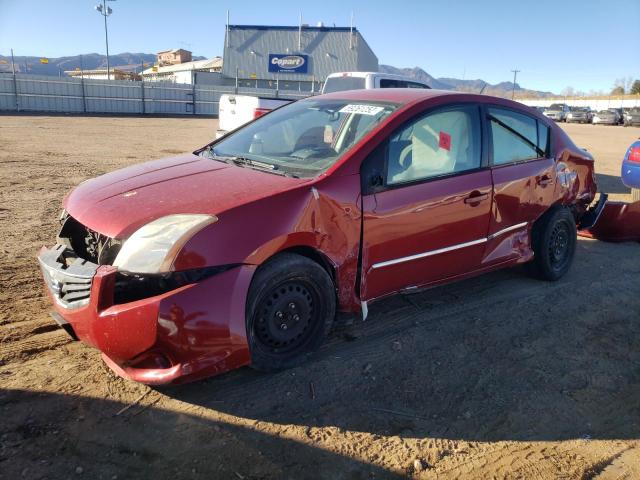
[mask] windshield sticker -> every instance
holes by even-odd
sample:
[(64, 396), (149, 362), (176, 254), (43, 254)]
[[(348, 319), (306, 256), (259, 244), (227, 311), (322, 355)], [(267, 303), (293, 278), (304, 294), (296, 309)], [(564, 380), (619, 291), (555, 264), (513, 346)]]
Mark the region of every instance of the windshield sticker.
[(356, 104), (348, 104), (338, 111), (341, 113), (347, 113), (367, 115), (376, 115), (383, 111), (384, 107), (372, 105)]
[(450, 151), (451, 147), (451, 137), (448, 133), (441, 131), (440, 130), (439, 137), (439, 147), (448, 151)]

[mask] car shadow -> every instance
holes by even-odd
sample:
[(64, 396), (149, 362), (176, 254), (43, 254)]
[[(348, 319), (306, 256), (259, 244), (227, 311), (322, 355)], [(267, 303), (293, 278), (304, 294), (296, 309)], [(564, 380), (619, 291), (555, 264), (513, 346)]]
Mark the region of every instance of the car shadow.
[(598, 191), (611, 194), (631, 194), (631, 189), (625, 186), (622, 181), (621, 177), (618, 175), (610, 175), (606, 174), (596, 173), (596, 178), (598, 186)]
[[(528, 277), (521, 268), (506, 270), (418, 293), (397, 296), (372, 304), (368, 320), (334, 332), (328, 343), (302, 366), (274, 374), (262, 374), (246, 368), (194, 384), (161, 389), (165, 394), (182, 401), (250, 419), (288, 425), (329, 426), (387, 436), (430, 437), (472, 441), (596, 439), (639, 439), (640, 413), (640, 324), (637, 320), (640, 307), (636, 280), (640, 265), (637, 243), (612, 245), (580, 239), (577, 250), (580, 258), (566, 277), (557, 282), (542, 282)], [(636, 257), (614, 271), (604, 269), (610, 248), (621, 249), (619, 255)], [(589, 296), (591, 289), (607, 294)]]
[(0, 478), (82, 478), (209, 479), (263, 479), (268, 478), (323, 479), (400, 479), (404, 476), (345, 455), (341, 455), (312, 445), (243, 425), (213, 419), (201, 414), (187, 414), (149, 405), (132, 405), (109, 400), (69, 394), (46, 393), (35, 391), (0, 389), (0, 406), (3, 411), (0, 448)]

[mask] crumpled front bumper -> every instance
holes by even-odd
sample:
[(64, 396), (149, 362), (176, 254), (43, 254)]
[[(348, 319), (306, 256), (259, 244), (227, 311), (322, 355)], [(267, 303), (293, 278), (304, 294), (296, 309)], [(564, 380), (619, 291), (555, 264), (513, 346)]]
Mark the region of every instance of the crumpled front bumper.
[[(60, 245), (50, 249), (43, 247), (39, 253), (38, 258), (55, 311), (68, 325), (79, 339), (101, 351), (106, 362), (118, 375), (148, 384), (180, 383), (225, 372), (251, 363), (246, 336), (245, 315), (246, 297), (255, 266), (241, 265), (205, 279), (161, 294), (122, 304), (114, 304), (117, 268), (83, 262), (82, 272), (62, 265)], [(79, 277), (86, 292), (79, 296), (68, 296), (76, 288), (74, 283)]]

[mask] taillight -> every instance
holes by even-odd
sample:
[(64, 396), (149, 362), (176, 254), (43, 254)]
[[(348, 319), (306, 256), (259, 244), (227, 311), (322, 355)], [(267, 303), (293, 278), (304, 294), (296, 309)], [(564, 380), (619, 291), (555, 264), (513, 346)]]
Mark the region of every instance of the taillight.
[(262, 108), (256, 108), (254, 109), (253, 118), (255, 119), (269, 112), (272, 109)]
[(632, 147), (630, 151), (628, 157), (628, 161), (631, 162), (636, 163), (640, 163), (640, 147)]

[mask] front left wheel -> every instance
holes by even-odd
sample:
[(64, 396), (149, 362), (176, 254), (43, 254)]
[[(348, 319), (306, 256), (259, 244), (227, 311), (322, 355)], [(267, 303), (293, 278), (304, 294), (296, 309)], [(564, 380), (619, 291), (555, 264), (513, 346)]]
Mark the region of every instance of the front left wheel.
[(331, 328), (336, 310), (336, 293), (331, 277), (323, 267), (308, 258), (292, 253), (283, 253), (277, 255), (258, 269), (252, 282), (247, 302), (247, 331), (252, 361), (250, 366), (261, 371), (275, 371), (292, 367), (300, 363), (321, 345)]

